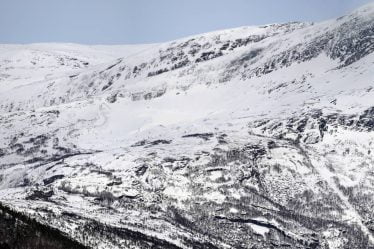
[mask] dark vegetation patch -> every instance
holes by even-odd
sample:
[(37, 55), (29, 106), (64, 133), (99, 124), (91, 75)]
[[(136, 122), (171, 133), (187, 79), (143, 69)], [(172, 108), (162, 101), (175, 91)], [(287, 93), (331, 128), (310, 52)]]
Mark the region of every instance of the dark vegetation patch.
[(156, 71), (150, 72), (148, 73), (148, 77), (152, 77), (158, 75), (160, 75), (161, 74), (169, 71), (169, 69), (165, 68), (161, 69), (160, 69)]
[(172, 140), (168, 140), (160, 139), (161, 140), (156, 140), (149, 142), (149, 146), (154, 146), (162, 144), (169, 144), (173, 141)]
[(44, 185), (47, 185), (52, 183), (57, 180), (65, 178), (64, 177), (64, 175), (55, 175), (53, 176), (43, 180)]
[(147, 147), (156, 146), (162, 144), (171, 144), (172, 140), (159, 139), (157, 140), (149, 141), (147, 140), (143, 140), (139, 141), (132, 145), (130, 146), (133, 147), (138, 147), (143, 146)]
[(34, 190), (32, 194), (28, 195), (26, 198), (26, 200), (39, 200), (48, 201), (50, 197), (52, 197), (54, 194), (53, 190), (48, 191)]
[(0, 248), (3, 249), (75, 249), (88, 249), (85, 246), (71, 239), (60, 231), (57, 230), (42, 224), (31, 218), (21, 213), (15, 211), (1, 204), (0, 205)]
[[(148, 235), (140, 231), (136, 231), (126, 228), (122, 228), (112, 227), (92, 220), (92, 221), (86, 223), (82, 229), (83, 231), (92, 235), (97, 234), (110, 240), (115, 241), (120, 238), (126, 241), (121, 244), (122, 247), (127, 246), (130, 248), (135, 245), (140, 248), (149, 249), (178, 249), (185, 248), (176, 245), (172, 242)], [(218, 247), (209, 242), (203, 242), (197, 238), (193, 240), (194, 239), (181, 238), (186, 244), (192, 248), (199, 249), (218, 249)]]
[(212, 133), (193, 133), (195, 134), (190, 134), (182, 136), (184, 138), (189, 138), (193, 137), (196, 138), (200, 138), (206, 141), (210, 140), (210, 138), (211, 138), (215, 135)]

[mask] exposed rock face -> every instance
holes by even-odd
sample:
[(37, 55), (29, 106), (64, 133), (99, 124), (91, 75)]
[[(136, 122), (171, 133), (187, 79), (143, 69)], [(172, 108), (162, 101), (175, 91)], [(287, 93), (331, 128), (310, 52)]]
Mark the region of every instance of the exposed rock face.
[(54, 45), (0, 46), (0, 131), (0, 201), (5, 207), (0, 216), (0, 248), (80, 248), (81, 244), (89, 248), (256, 248), (365, 249), (374, 246), (374, 67), (374, 6), (369, 4), (347, 16), (321, 23), (292, 23), (240, 28), (204, 34), (167, 43), (145, 46), (94, 48), (69, 45)]

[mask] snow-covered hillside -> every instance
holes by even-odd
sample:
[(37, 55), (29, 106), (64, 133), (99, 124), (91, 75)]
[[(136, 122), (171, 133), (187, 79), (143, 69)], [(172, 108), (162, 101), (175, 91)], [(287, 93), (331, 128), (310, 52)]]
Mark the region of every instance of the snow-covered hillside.
[(0, 45), (0, 203), (70, 235), (72, 239), (92, 248), (311, 248), (315, 249), (374, 248), (374, 86), (374, 4), (369, 4), (341, 18), (320, 23), (292, 23), (247, 27), (202, 34), (162, 44), (117, 46), (92, 46), (62, 44)]

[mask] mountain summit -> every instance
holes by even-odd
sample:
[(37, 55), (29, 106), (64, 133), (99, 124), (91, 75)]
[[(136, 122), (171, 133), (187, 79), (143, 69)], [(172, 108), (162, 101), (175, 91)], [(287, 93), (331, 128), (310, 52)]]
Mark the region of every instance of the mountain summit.
[[(56, 241), (67, 238), (86, 248), (263, 248), (355, 249), (374, 248), (374, 4), (368, 4), (346, 16), (319, 23), (285, 23), (217, 31), (159, 44), (112, 46), (89, 46), (70, 44), (0, 45), (0, 210), (0, 220), (10, 216), (28, 226), (63, 234)], [(15, 248), (17, 238), (0, 225), (0, 246)], [(42, 248), (39, 240), (34, 248)]]

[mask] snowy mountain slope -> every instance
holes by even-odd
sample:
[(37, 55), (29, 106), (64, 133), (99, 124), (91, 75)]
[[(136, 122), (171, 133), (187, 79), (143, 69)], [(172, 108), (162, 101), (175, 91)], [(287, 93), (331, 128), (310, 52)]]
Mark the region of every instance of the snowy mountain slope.
[(11, 90), (16, 87), (32, 84), (38, 81), (43, 81), (77, 74), (91, 67), (110, 62), (118, 58), (140, 52), (155, 45), (145, 45), (102, 46), (89, 46), (73, 44), (44, 44), (16, 45), (6, 44), (0, 46), (0, 82), (4, 82), (0, 90), (3, 92)]
[(374, 4), (369, 4), (344, 17), (320, 23), (292, 23), (240, 28), (203, 34), (162, 44), (117, 47), (46, 44), (1, 46), (0, 117), (0, 202), (12, 208), (28, 214), (42, 222), (69, 234), (73, 239), (94, 248), (374, 248), (374, 156)]

